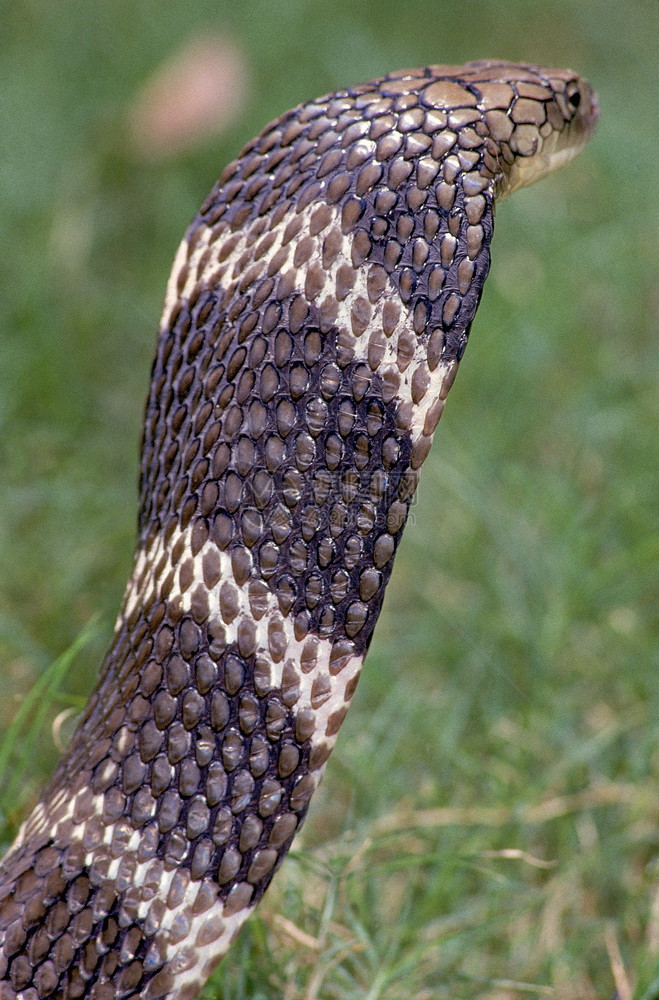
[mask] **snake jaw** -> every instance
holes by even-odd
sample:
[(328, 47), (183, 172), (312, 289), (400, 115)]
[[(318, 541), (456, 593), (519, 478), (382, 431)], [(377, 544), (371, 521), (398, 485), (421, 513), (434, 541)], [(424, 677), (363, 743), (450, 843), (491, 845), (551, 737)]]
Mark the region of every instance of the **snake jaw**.
[(100, 680), (57, 772), (0, 870), (0, 1000), (95, 996), (96, 1000), (190, 998), (216, 964), (265, 890), (302, 822), (356, 687), (420, 472), (465, 347), (489, 267), (495, 199), (545, 175), (578, 154), (598, 119), (596, 96), (573, 72), (490, 61), (401, 72), (303, 104), (266, 127), (224, 172), (178, 249), (165, 300), (143, 433), (139, 535), (133, 572)]

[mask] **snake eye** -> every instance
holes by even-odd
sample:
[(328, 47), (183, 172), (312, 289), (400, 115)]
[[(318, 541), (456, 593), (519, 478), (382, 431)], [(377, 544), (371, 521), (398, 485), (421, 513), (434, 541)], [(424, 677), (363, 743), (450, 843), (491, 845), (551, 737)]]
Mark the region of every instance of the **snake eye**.
[(568, 93), (567, 98), (569, 104), (575, 112), (579, 107), (581, 102), (581, 94), (578, 88), (576, 88), (570, 93)]

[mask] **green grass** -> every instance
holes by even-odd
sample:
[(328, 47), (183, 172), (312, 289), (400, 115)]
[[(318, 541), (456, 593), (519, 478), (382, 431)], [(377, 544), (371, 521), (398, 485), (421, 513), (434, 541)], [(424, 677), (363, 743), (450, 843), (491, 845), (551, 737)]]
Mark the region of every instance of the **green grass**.
[[(659, 998), (658, 598), (658, 156), (655, 63), (659, 24), (656, 2), (468, 0), (280, 2), (174, 4), (25, 0), (0, 6), (2, 294), (0, 298), (0, 608), (2, 841), (7, 845), (56, 763), (53, 720), (62, 739), (93, 683), (131, 562), (139, 427), (158, 315), (170, 262), (183, 229), (224, 165), (262, 124), (299, 100), (403, 66), (493, 55), (575, 67), (601, 92), (602, 125), (587, 152), (567, 170), (500, 206), (491, 273), (466, 357), (430, 455), (358, 693), (295, 851), (204, 996), (237, 1000), (449, 1000), (611, 1000)], [(246, 112), (225, 136), (173, 159), (145, 165), (132, 156), (126, 137), (125, 114), (142, 81), (186, 37), (208, 26), (228, 29), (245, 53), (252, 79)]]

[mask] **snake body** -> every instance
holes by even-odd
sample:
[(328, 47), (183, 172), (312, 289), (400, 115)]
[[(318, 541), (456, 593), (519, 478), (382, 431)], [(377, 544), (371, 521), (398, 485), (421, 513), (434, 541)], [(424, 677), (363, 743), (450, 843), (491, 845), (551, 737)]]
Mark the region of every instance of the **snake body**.
[(589, 84), (571, 72), (490, 61), (401, 72), (306, 103), (271, 123), (225, 171), (183, 238), (168, 285), (144, 421), (138, 537), (133, 570), (99, 682), (54, 777), (4, 860), (0, 875), (0, 998), (192, 998), (218, 962), (262, 895), (299, 829), (348, 708), (378, 615), (417, 480), (459, 363), (487, 274), (495, 198), (543, 175), (574, 156), (590, 136), (598, 113)]

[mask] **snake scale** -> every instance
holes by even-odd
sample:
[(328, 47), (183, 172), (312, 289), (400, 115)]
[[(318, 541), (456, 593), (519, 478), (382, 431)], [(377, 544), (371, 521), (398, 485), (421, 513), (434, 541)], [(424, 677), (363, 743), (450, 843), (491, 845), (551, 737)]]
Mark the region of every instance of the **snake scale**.
[(226, 169), (189, 228), (175, 258), (161, 321), (143, 432), (138, 537), (132, 573), (97, 687), (44, 796), (26, 821), (0, 869), (0, 1000), (59, 998), (193, 998), (269, 885), (303, 820), (348, 708), (378, 615), (417, 480), (467, 341), (489, 266), (495, 199), (548, 173), (577, 154), (593, 131), (598, 114), (596, 97), (586, 82), (570, 71), (492, 61), (400, 72), (302, 104), (265, 128)]

